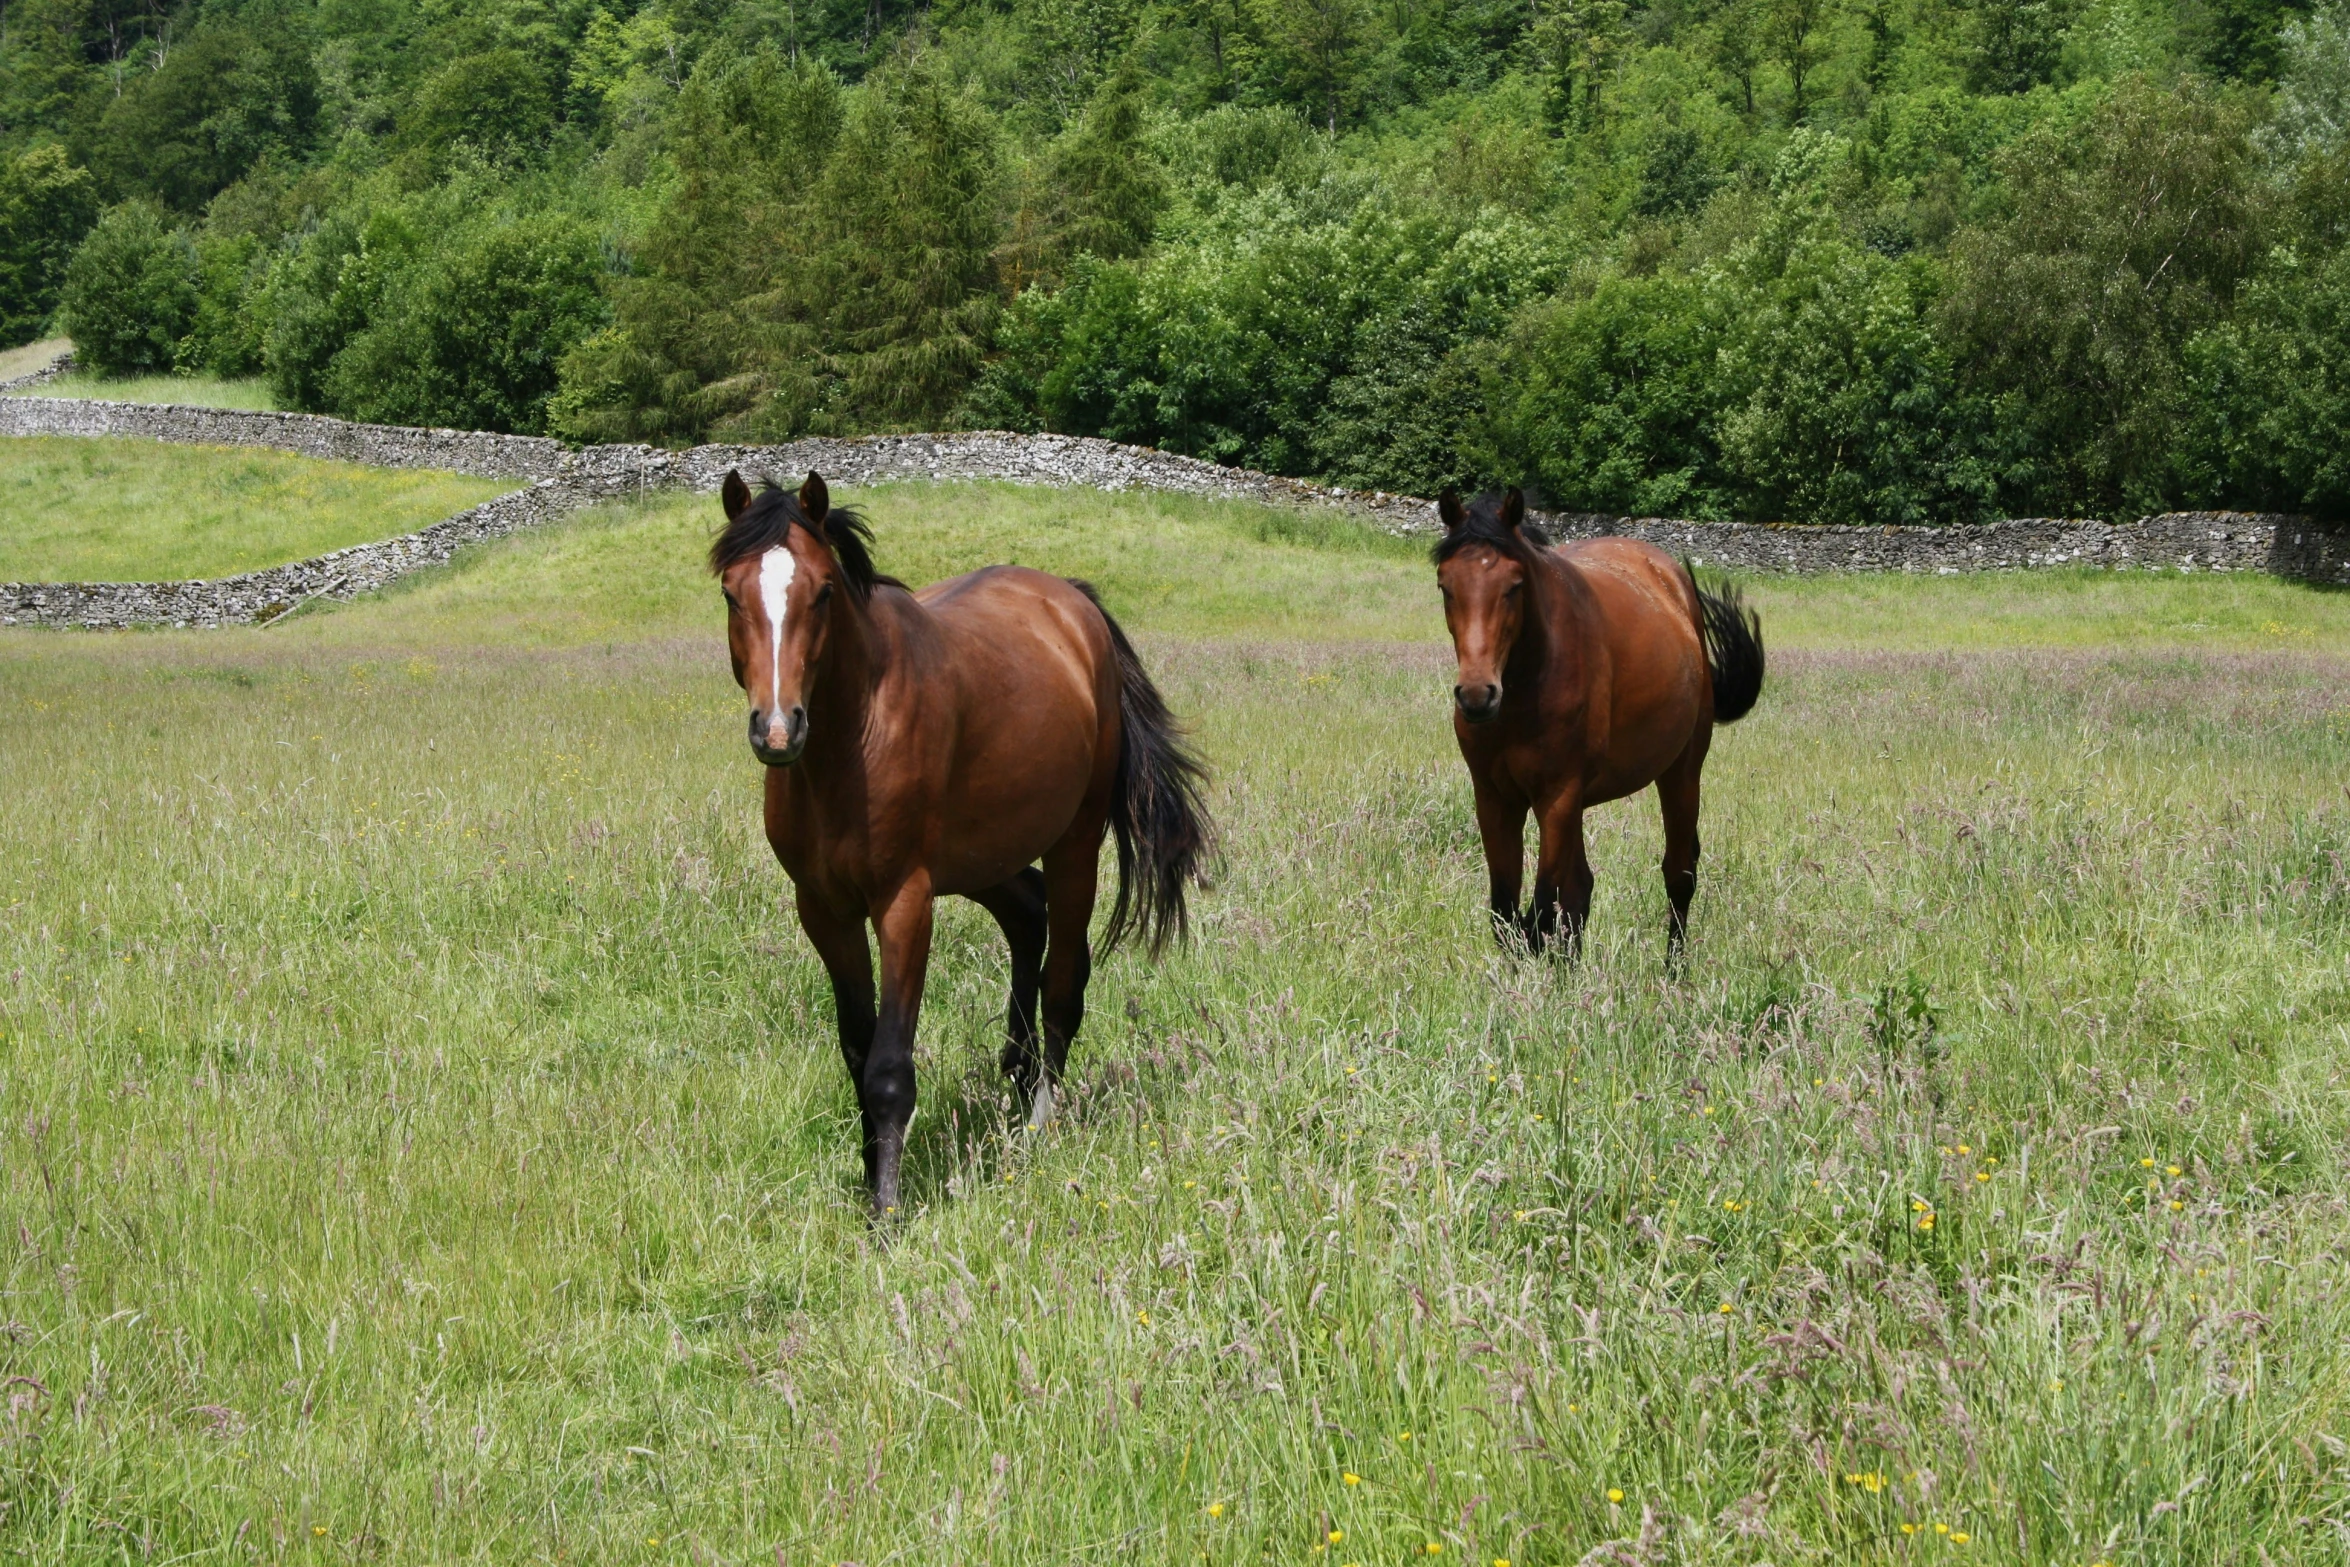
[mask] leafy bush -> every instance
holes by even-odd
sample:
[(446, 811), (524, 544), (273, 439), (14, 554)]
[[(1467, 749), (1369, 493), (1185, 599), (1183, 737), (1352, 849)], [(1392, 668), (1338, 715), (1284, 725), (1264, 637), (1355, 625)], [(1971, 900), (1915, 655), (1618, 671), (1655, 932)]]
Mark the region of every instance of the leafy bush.
[(419, 200), (392, 200), (323, 226), (278, 264), (267, 286), (265, 358), (278, 396), (292, 406), (365, 421), (543, 432), (562, 357), (604, 324), (603, 251), (594, 231), (575, 218), (548, 212), (514, 214), (485, 192), (459, 200), (445, 193)]
[(556, 106), (544, 69), (523, 52), (510, 48), (496, 48), (460, 57), (429, 77), (420, 87), (400, 128), (402, 139), (438, 166), (460, 149), (469, 149), (491, 163), (524, 162), (543, 148), (553, 133)]
[(1608, 274), (1578, 296), (1534, 306), (1515, 324), (1487, 376), (1494, 462), (1502, 471), (1531, 481), (1551, 504), (1562, 508), (1622, 514), (1721, 517), (1729, 514), (1729, 481), (1712, 434), (1716, 410), (1714, 367), (1728, 336), (1721, 295), (1700, 279), (1676, 274), (1637, 278)]
[(175, 364), (182, 373), (203, 372), (228, 379), (258, 375), (264, 367), (265, 323), (255, 308), (267, 275), (267, 254), (254, 234), (205, 234), (195, 241), (200, 283), (191, 328), (175, 349)]
[(327, 411), (363, 421), (541, 433), (562, 357), (605, 321), (607, 311), (598, 286), (603, 269), (601, 247), (592, 229), (561, 214), (537, 214), (511, 220), (476, 221), (411, 255), (406, 270), (385, 279), (368, 324), (330, 364), (323, 386)]
[(105, 374), (122, 375), (167, 371), (174, 367), (178, 345), (195, 321), (202, 278), (196, 252), (186, 235), (170, 227), (161, 211), (147, 202), (131, 202), (108, 210), (98, 221), (68, 264), (59, 312), (60, 325), (74, 340), (80, 361)]

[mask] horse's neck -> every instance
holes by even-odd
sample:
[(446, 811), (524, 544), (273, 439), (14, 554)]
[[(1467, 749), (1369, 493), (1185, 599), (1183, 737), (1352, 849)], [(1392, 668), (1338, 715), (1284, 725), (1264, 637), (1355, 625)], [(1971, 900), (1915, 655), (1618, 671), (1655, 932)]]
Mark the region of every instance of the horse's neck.
[(877, 605), (870, 599), (861, 603), (852, 595), (842, 593), (835, 607), (832, 643), (822, 664), (811, 707), (819, 709), (822, 725), (842, 744), (862, 735), (865, 717), (889, 665), (890, 639), (877, 618)]
[(1586, 630), (1588, 595), (1581, 591), (1580, 569), (1553, 548), (1545, 547), (1533, 551), (1531, 613), (1526, 619), (1513, 660), (1524, 659), (1529, 674), (1572, 674), (1581, 664), (1576, 654)]

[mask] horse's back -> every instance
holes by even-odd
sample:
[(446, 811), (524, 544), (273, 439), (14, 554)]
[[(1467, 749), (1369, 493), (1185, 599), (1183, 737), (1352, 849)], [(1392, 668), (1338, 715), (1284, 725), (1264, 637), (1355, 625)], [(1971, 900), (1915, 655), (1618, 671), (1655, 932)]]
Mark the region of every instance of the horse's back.
[(1687, 570), (1671, 554), (1639, 540), (1605, 537), (1561, 545), (1557, 553), (1577, 570), (1599, 613), (1596, 631), (1606, 645), (1608, 703), (1597, 751), (1607, 760), (1597, 797), (1606, 798), (1643, 787), (1688, 745), (1703, 723), (1710, 687), (1693, 588)]
[(1667, 552), (1647, 542), (1613, 535), (1565, 543), (1556, 547), (1558, 554), (1586, 572), (1602, 574), (1593, 586), (1608, 594), (1610, 612), (1619, 614), (1636, 609), (1651, 612), (1696, 635), (1696, 610), (1690, 578), (1682, 563)]
[(983, 886), (1039, 856), (1057, 840), (1088, 797), (1105, 789), (1116, 759), (1118, 683), (1115, 653), (1104, 614), (1083, 591), (1062, 578), (1030, 568), (998, 565), (930, 585), (917, 593), (945, 659), (932, 694), (952, 702), (955, 740), (947, 792), (952, 820), (940, 846), (946, 862), (937, 867), (942, 890), (967, 891), (966, 881)]

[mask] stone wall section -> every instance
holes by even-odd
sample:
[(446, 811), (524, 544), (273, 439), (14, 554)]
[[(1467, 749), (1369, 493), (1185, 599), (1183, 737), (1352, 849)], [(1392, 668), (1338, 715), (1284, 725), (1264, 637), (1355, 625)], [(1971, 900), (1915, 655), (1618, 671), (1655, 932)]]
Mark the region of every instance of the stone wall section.
[[(682, 452), (614, 444), (573, 450), (546, 438), (352, 424), (322, 416), (30, 397), (0, 397), (0, 435), (130, 436), (193, 444), (252, 446), (387, 467), (431, 468), (524, 480), (527, 486), (409, 535), (221, 580), (154, 583), (0, 584), (0, 624), (94, 627), (264, 625), (312, 599), (347, 599), (449, 558), (464, 546), (524, 529), (606, 499), (661, 490), (715, 491), (729, 470), (792, 484), (813, 469), (837, 484), (981, 480), (1110, 491), (1144, 490), (1338, 510), (1399, 534), (1432, 534), (1438, 525), (1433, 503), (1416, 497), (1333, 488), (1092, 438), (995, 432), (811, 439), (780, 446), (709, 445)], [(1902, 571), (1946, 574), (2073, 565), (2125, 569), (2257, 571), (2350, 586), (2350, 528), (2271, 513), (2170, 513), (2124, 524), (2081, 519), (2021, 519), (1980, 526), (1833, 527), (1712, 523), (1585, 514), (1536, 514), (1561, 539), (1615, 535), (1645, 539), (1705, 567), (1744, 572)]]
[(63, 376), (76, 367), (76, 358), (73, 352), (69, 351), (54, 357), (47, 366), (24, 374), (0, 380), (0, 393), (46, 384)]
[(566, 472), (570, 453), (563, 443), (551, 439), (487, 433), (357, 424), (318, 415), (174, 405), (154, 405), (32, 396), (0, 396), (0, 436), (43, 435), (149, 438), (173, 443), (267, 448), (305, 456), (385, 467), (441, 469), (479, 477), (554, 478)]

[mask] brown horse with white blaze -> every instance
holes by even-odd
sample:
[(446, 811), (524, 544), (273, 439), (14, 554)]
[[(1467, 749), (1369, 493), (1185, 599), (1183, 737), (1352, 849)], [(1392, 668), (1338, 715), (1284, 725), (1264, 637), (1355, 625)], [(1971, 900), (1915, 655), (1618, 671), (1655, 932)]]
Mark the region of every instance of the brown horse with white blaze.
[[(964, 895), (994, 916), (1011, 947), (1006, 1070), (1029, 1099), (1031, 1127), (1044, 1125), (1084, 1011), (1101, 842), (1114, 835), (1119, 887), (1101, 947), (1139, 931), (1154, 954), (1186, 925), (1185, 885), (1198, 877), (1214, 833), (1201, 801), (1204, 774), (1120, 628), (1088, 586), (1021, 567), (994, 566), (915, 591), (873, 569), (870, 530), (856, 512), (832, 507), (825, 482), (813, 472), (796, 495), (769, 483), (758, 496), (733, 472), (721, 492), (727, 520), (708, 557), (725, 595), (733, 673), (748, 696), (750, 749), (765, 768), (764, 831), (794, 886), (798, 919), (831, 979), (843, 1056), (860, 1102), (866, 1182), (877, 1214), (897, 1209), (905, 1136), (917, 1101), (913, 1049), (938, 896)], [(878, 938), (881, 974), (877, 991), (865, 933), (869, 922)]]
[[(1458, 662), (1454, 718), (1456, 739), (1470, 771), (1497, 936), (1516, 929), (1535, 952), (1563, 932), (1568, 953), (1578, 952), (1594, 886), (1583, 835), (1584, 810), (1655, 785), (1663, 811), (1669, 958), (1680, 958), (1696, 882), (1700, 778), (1715, 727), (1744, 717), (1759, 697), (1765, 666), (1759, 622), (1729, 585), (1701, 589), (1687, 565), (1639, 540), (1602, 538), (1556, 547), (1526, 518), (1523, 495), (1514, 488), (1465, 506), (1449, 492), (1438, 501), (1445, 532), (1432, 551)], [(1521, 912), (1524, 822), (1533, 814), (1539, 835), (1532, 903)]]

